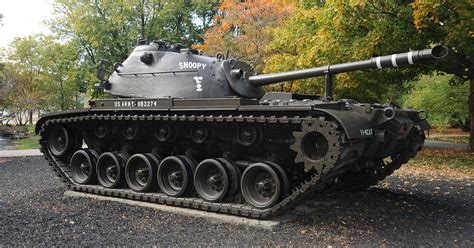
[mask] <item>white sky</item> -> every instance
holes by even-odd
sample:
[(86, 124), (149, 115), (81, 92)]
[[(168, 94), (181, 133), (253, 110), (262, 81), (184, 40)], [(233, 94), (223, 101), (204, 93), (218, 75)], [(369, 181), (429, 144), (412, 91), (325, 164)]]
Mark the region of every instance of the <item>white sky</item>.
[(42, 33), (48, 34), (50, 33), (48, 29), (42, 22), (50, 18), (53, 11), (52, 6), (52, 0), (0, 0), (0, 13), (3, 14), (2, 25), (0, 25), (0, 48), (5, 48), (16, 36), (23, 37), (31, 34)]

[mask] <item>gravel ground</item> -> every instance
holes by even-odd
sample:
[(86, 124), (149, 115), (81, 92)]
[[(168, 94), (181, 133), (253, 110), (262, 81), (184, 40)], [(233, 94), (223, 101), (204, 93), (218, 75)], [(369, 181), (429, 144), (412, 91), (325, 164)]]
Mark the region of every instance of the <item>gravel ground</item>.
[(0, 158), (0, 246), (9, 245), (30, 246), (34, 245), (47, 246), (82, 245), (86, 246), (109, 245), (226, 245), (292, 245), (296, 246), (331, 245), (378, 246), (382, 245), (399, 246), (451, 246), (474, 247), (474, 218), (473, 179), (436, 178), (406, 175), (402, 173), (392, 176), (376, 187), (364, 192), (354, 194), (331, 192), (323, 193), (300, 209), (306, 209), (308, 213), (278, 227), (274, 231), (270, 231), (236, 225), (211, 223), (206, 220), (161, 212), (152, 209), (129, 206), (119, 203), (80, 198), (63, 198), (65, 188), (49, 169), (45, 160), (41, 157), (30, 157), (26, 158)]

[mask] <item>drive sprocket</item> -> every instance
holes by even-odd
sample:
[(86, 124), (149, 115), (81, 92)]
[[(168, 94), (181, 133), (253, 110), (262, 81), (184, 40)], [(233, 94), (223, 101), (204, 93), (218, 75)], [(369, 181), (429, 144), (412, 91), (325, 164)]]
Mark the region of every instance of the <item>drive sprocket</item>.
[(313, 119), (311, 123), (302, 122), (301, 131), (296, 131), (292, 133), (296, 141), (289, 148), (296, 152), (295, 163), (304, 163), (305, 172), (309, 172), (313, 167), (319, 175), (326, 173), (335, 165), (341, 155), (340, 136), (341, 135), (337, 125), (331, 121), (327, 121), (323, 118)]

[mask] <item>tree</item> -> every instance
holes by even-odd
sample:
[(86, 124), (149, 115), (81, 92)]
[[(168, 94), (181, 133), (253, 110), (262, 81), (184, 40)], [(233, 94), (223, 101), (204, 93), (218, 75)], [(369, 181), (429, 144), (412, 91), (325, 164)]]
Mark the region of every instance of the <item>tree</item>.
[[(416, 33), (416, 30), (410, 20), (411, 7), (391, 1), (365, 3), (361, 1), (345, 4), (337, 2), (314, 4), (311, 0), (311, 4), (300, 6), (295, 14), (280, 27), (275, 29), (273, 33), (275, 38), (269, 46), (270, 51), (275, 54), (269, 60), (266, 67), (267, 72), (291, 70), (360, 60), (369, 58), (373, 56), (402, 52), (412, 49), (422, 49), (426, 47), (417, 40), (402, 39), (392, 42), (394, 36), (407, 32)], [(340, 74), (336, 76), (336, 82), (335, 95), (340, 98), (351, 98), (361, 101), (384, 101), (395, 102), (399, 101), (398, 97), (404, 90), (402, 82), (413, 78), (421, 71), (419, 66), (393, 70), (389, 69), (382, 72), (358, 72), (347, 74)], [(297, 88), (300, 91), (313, 94), (323, 94), (324, 78), (301, 80)], [(382, 8), (386, 11), (397, 12), (395, 16), (380, 13), (376, 8)], [(408, 20), (403, 18), (408, 15)]]
[[(265, 68), (266, 72), (289, 70), (365, 59), (374, 56), (421, 49), (440, 43), (452, 47), (454, 56), (444, 62), (385, 70), (376, 72), (359, 72), (337, 75), (335, 95), (341, 98), (354, 98), (361, 101), (385, 101), (401, 103), (401, 96), (410, 89), (403, 83), (436, 70), (456, 75), (462, 75), (464, 79), (472, 78), (472, 56), (474, 46), (472, 40), (472, 7), (467, 0), (457, 1), (442, 1), (438, 3), (422, 1), (350, 1), (349, 3), (301, 0), (295, 13), (284, 24), (273, 31), (274, 38), (268, 49), (275, 54), (270, 58)], [(322, 94), (323, 79), (313, 79), (302, 81), (296, 89), (303, 92)], [(471, 148), (474, 148), (472, 141), (474, 135), (471, 134)], [(470, 113), (474, 110), (471, 102)]]
[(413, 11), (413, 17), (414, 23), (420, 35), (424, 36), (426, 43), (439, 43), (447, 45), (453, 49), (452, 63), (443, 63), (442, 70), (448, 73), (455, 75), (455, 79), (451, 80), (451, 84), (462, 84), (467, 80), (470, 84), (469, 97), (468, 102), (470, 117), (470, 140), (469, 145), (471, 151), (474, 151), (474, 5), (468, 0), (432, 2), (417, 0), (411, 4)]
[(79, 95), (85, 91), (81, 76), (82, 76), (80, 67), (81, 65), (76, 51), (77, 45), (72, 42), (64, 44), (53, 42), (47, 46), (42, 56), (41, 65), (46, 70), (39, 76), (41, 92), (45, 96), (45, 100), (43, 103), (43, 108), (52, 111), (62, 110), (62, 111), (79, 107), (78, 100)]
[(2, 88), (1, 94), (5, 104), (5, 107), (9, 109), (14, 116), (15, 121), (19, 125), (25, 125), (29, 120), (29, 114), (37, 108), (38, 104), (38, 96), (35, 91), (33, 85), (31, 81), (31, 76), (27, 73), (23, 73), (14, 66), (10, 65), (7, 66), (3, 72), (6, 79), (6, 81)]
[(269, 33), (269, 28), (278, 24), (292, 13), (294, 5), (290, 3), (292, 1), (274, 1), (270, 0), (248, 1), (244, 2), (232, 0), (224, 0), (218, 9), (218, 14), (214, 18), (214, 25), (205, 34), (205, 39), (204, 44), (194, 46), (195, 48), (203, 51), (209, 54), (216, 54), (220, 52), (224, 52), (231, 51), (233, 57), (254, 62), (257, 70), (264, 68), (263, 67), (264, 58), (268, 56), (265, 49), (267, 44), (271, 41), (271, 37)]
[(452, 78), (452, 76), (444, 74), (445, 75), (424, 75), (416, 82), (410, 92), (404, 96), (404, 106), (409, 108), (422, 109), (429, 113), (428, 119), (430, 123), (435, 125), (440, 129), (449, 124), (454, 125), (464, 125), (469, 116), (468, 105), (465, 104), (469, 97), (469, 84), (457, 85), (451, 85), (448, 83)]
[[(90, 75), (95, 74), (97, 67), (103, 59), (111, 63), (120, 62), (127, 58), (139, 39), (158, 40), (166, 40), (172, 42), (178, 42), (188, 46), (192, 44), (201, 42), (205, 30), (209, 27), (210, 19), (215, 14), (214, 6), (218, 5), (218, 0), (182, 0), (176, 1), (164, 0), (55, 0), (54, 6), (55, 16), (50, 22), (50, 26), (60, 38), (75, 42), (78, 46), (79, 59), (82, 63), (83, 73), (87, 77), (81, 80), (87, 82), (94, 81)], [(88, 88), (93, 90), (94, 83), (89, 83)], [(93, 95), (97, 97), (99, 92), (94, 90)]]
[(81, 89), (81, 83), (77, 75), (81, 73), (76, 47), (74, 43), (68, 43), (62, 44), (55, 42), (51, 36), (36, 35), (23, 38), (16, 38), (10, 45), (7, 51), (7, 57), (8, 61), (4, 74), (6, 83), (2, 93), (8, 108), (13, 110), (17, 117), (17, 121), (20, 125), (25, 124), (27, 118), (30, 122), (33, 111), (40, 109), (52, 111), (71, 109), (77, 107), (77, 97)]
[(37, 45), (39, 40), (45, 38), (38, 36), (30, 36), (25, 38), (15, 38), (7, 49), (6, 56), (8, 63), (4, 71), (4, 75), (6, 79), (6, 83), (3, 88), (3, 93), (6, 105), (15, 115), (17, 124), (23, 125), (30, 121), (33, 111), (39, 108), (41, 101), (41, 94), (38, 85), (38, 75), (43, 69), (39, 63), (41, 56), (40, 51), (41, 47)]

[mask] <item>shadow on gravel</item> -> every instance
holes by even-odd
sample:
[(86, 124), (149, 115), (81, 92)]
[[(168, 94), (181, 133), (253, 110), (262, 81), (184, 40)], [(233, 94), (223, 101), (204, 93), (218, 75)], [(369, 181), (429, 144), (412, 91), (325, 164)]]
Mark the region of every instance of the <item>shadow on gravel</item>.
[[(441, 182), (423, 181), (419, 179), (416, 182), (417, 187), (410, 188), (409, 190), (392, 185), (393, 181), (407, 180), (407, 178), (400, 178), (390, 177), (386, 187), (375, 187), (365, 191), (356, 193), (334, 192), (327, 192), (316, 195), (315, 199), (301, 207), (297, 207), (295, 211), (299, 216), (291, 224), (300, 225), (303, 234), (320, 233), (330, 233), (335, 240), (345, 244), (354, 244), (354, 241), (362, 239), (372, 244), (371, 240), (378, 244), (441, 245), (441, 244), (452, 245), (463, 243), (472, 244), (474, 204), (472, 196), (472, 189), (468, 190), (467, 195), (459, 195), (454, 192), (440, 192), (435, 190)], [(426, 192), (426, 188), (433, 190)], [(457, 183), (467, 183), (461, 181)]]

